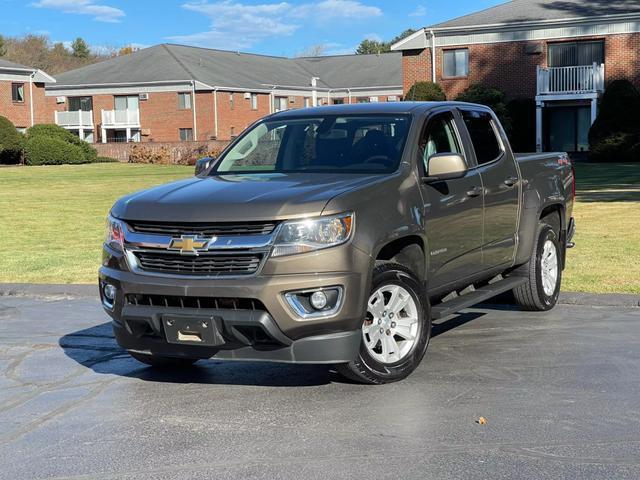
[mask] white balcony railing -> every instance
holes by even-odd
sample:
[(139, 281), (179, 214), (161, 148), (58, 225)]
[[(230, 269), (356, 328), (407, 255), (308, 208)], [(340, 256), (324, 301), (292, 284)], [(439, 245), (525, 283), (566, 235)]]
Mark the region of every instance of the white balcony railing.
[(55, 111), (55, 122), (57, 125), (69, 128), (76, 128), (93, 129), (93, 111)]
[(595, 93), (604, 91), (605, 75), (605, 66), (594, 63), (593, 65), (584, 66), (554, 67), (547, 68), (541, 67), (537, 67), (537, 95), (568, 94)]
[(140, 117), (139, 110), (102, 110), (102, 124), (103, 128), (124, 127), (140, 127)]

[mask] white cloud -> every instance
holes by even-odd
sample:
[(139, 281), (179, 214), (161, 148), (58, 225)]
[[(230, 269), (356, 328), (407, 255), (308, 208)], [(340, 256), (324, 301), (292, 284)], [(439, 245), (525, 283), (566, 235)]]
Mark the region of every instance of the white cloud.
[(335, 18), (361, 18), (378, 17), (382, 15), (381, 9), (377, 7), (365, 5), (359, 1), (353, 0), (324, 0), (320, 2), (305, 4), (292, 8), (291, 15), (295, 17), (304, 18), (314, 17), (325, 20)]
[(314, 22), (325, 22), (332, 19), (364, 19), (382, 15), (382, 11), (377, 7), (368, 6), (356, 0), (324, 0), (320, 2), (295, 5), (285, 2), (254, 4), (245, 4), (235, 0), (226, 0), (209, 3), (205, 1), (185, 3), (182, 8), (205, 15), (211, 19), (210, 30), (190, 34), (169, 36), (169, 40), (208, 47), (228, 49), (246, 49), (265, 39), (276, 37), (290, 36), (305, 25)]
[(94, 20), (113, 23), (118, 22), (125, 16), (125, 12), (120, 9), (106, 5), (95, 4), (93, 0), (40, 0), (31, 4), (31, 6), (39, 8), (47, 8), (59, 10), (65, 13), (79, 14), (84, 15), (89, 15), (93, 16)]
[(411, 13), (410, 12), (409, 16), (414, 17), (423, 17), (427, 15), (427, 10), (425, 6), (420, 4), (421, 5), (417, 5), (416, 9)]

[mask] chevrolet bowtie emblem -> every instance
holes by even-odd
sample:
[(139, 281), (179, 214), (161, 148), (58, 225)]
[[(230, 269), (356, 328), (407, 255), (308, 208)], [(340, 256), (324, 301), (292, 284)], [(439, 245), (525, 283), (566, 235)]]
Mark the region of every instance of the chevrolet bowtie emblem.
[(202, 251), (206, 251), (212, 239), (203, 238), (195, 236), (184, 235), (179, 238), (172, 238), (169, 248), (171, 250), (179, 250), (181, 254), (197, 254)]

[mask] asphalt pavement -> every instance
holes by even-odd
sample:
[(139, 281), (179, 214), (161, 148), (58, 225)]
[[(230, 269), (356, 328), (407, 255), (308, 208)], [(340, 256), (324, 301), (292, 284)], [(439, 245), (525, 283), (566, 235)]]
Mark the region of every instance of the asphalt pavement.
[(640, 309), (632, 307), (563, 305), (548, 313), (525, 313), (503, 306), (472, 308), (437, 324), (427, 356), (417, 371), (403, 382), (381, 386), (363, 386), (342, 380), (329, 367), (208, 361), (191, 370), (160, 373), (138, 363), (115, 345), (108, 320), (94, 297), (46, 292), (37, 296), (0, 296), (0, 479), (301, 479), (363, 478), (370, 479), (557, 479), (640, 479)]

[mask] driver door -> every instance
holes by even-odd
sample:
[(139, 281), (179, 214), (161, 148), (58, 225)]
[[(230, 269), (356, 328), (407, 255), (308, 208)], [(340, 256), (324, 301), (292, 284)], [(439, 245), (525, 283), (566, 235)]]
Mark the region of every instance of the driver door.
[[(428, 242), (428, 257), (430, 289), (439, 288), (474, 274), (482, 270), (483, 189), (480, 174), (468, 163), (469, 171), (463, 178), (427, 184), (422, 184), (426, 230)], [(470, 156), (466, 155), (464, 146), (459, 133), (459, 118), (452, 110), (436, 113), (428, 119), (421, 135), (419, 149), (419, 165), (425, 175), (428, 170), (429, 159), (433, 154), (458, 153), (469, 163)]]

